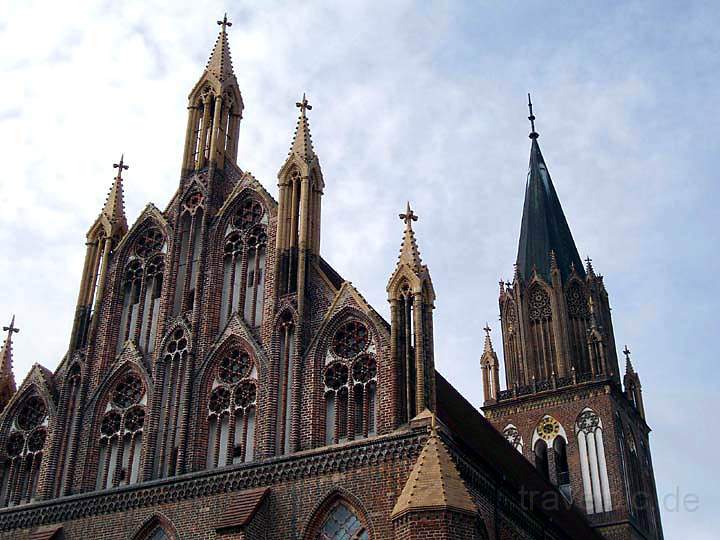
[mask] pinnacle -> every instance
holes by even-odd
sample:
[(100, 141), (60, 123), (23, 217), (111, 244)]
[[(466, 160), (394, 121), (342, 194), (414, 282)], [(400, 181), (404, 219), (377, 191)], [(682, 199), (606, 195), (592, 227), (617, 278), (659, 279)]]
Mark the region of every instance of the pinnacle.
[(486, 333), (484, 345), (483, 355), (488, 354), (495, 354), (492, 343), (490, 335), (490, 329), (488, 325), (486, 323), (486, 327), (484, 329)]
[(128, 226), (125, 214), (124, 201), (124, 194), (121, 175), (119, 174), (115, 178), (107, 196), (102, 212), (107, 218), (113, 229), (121, 228), (126, 230)]
[(400, 218), (405, 221), (405, 227), (403, 239), (400, 250), (398, 265), (402, 263), (408, 263), (418, 274), (422, 269), (423, 265), (414, 232), (412, 228), (412, 221), (416, 221), (417, 217), (412, 210), (408, 201), (404, 215), (400, 213)]
[(413, 511), (424, 511), (432, 509), (448, 509), (475, 514), (477, 510), (457, 469), (445, 445), (438, 434), (433, 424), (430, 435), (423, 448), (392, 511), (392, 518)]
[(210, 72), (217, 77), (220, 82), (224, 82), (227, 80), (235, 77), (233, 69), (229, 45), (225, 27), (223, 25), (216, 41), (212, 52), (206, 67), (206, 71)]
[(3, 327), (3, 331), (7, 331), (7, 335), (0, 349), (0, 384), (9, 384), (13, 392), (16, 389), (12, 363), (12, 334), (20, 331), (14, 326), (15, 316), (13, 315), (10, 325), (11, 326)]
[(299, 158), (308, 163), (317, 157), (314, 151), (309, 123), (306, 113), (306, 109), (311, 109), (303, 94), (303, 101), (296, 104), (301, 109), (290, 150), (289, 155), (296, 154)]

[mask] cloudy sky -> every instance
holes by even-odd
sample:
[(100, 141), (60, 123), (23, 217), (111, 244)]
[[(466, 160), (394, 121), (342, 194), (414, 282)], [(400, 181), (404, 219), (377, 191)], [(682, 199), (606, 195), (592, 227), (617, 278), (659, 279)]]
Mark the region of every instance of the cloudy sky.
[[(186, 117), (186, 96), (204, 68), (217, 32), (215, 20), (228, 10), (234, 66), (246, 104), (238, 161), (276, 194), (276, 174), (285, 157), (296, 121), (295, 101), (306, 90), (313, 106), (310, 123), (327, 184), (323, 206), (323, 254), (382, 313), (388, 313), (384, 287), (395, 263), (403, 226), (396, 216), (409, 198), (420, 217), (415, 229), (438, 296), (435, 322), (437, 367), (478, 406), (482, 402), (479, 363), (484, 322), (489, 321), (499, 344), (497, 281), (512, 277), (529, 151), (526, 92), (533, 92), (540, 143), (580, 251), (592, 257), (611, 294), (617, 344), (628, 343), (642, 378), (667, 538), (717, 538), (717, 457), (718, 366), (710, 343), (716, 343), (718, 282), (718, 142), (720, 106), (720, 4), (712, 1), (660, 2), (556, 2), (552, 1), (378, 2), (255, 2), (172, 2), (49, 2), (0, 0), (0, 142), (2, 166), (0, 174), (0, 316), (4, 325), (13, 312), (22, 331), (15, 338), (15, 372), (20, 381), (36, 361), (54, 370), (66, 348), (85, 249), (84, 234), (98, 213), (113, 177), (112, 163), (124, 152), (131, 169), (126, 173), (126, 207), (131, 223), (149, 200), (163, 208), (177, 185)], [(676, 494), (697, 494), (700, 508), (674, 505)]]

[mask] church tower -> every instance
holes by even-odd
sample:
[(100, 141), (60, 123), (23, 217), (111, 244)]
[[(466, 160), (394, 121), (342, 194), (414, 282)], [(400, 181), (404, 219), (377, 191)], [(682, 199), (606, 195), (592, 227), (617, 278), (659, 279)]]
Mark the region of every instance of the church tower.
[(625, 377), (621, 382), (608, 294), (601, 275), (596, 274), (590, 259), (583, 265), (539, 145), (530, 99), (531, 149), (517, 259), (512, 283), (500, 282), (499, 304), (503, 343), (506, 390), (500, 390), (495, 368), (497, 364), (488, 333), (481, 363), (485, 396), (484, 413), (513, 447), (531, 461), (550, 482), (556, 485), (565, 503), (575, 505), (587, 514), (590, 522), (609, 538), (660, 539), (662, 532), (649, 445), (649, 431), (641, 398), (639, 378), (628, 359)]

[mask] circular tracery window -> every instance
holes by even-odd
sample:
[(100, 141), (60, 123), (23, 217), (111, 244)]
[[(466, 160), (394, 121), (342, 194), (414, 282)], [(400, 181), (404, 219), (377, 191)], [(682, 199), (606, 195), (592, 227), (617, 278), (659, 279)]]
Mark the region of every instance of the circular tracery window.
[(112, 397), (112, 403), (121, 408), (126, 408), (139, 402), (144, 394), (144, 385), (138, 376), (134, 374), (128, 374), (125, 378), (120, 381), (116, 387)]
[(355, 356), (366, 349), (369, 343), (369, 337), (367, 328), (361, 323), (357, 321), (351, 321), (344, 324), (336, 333), (333, 339), (332, 350), (339, 356), (345, 358), (351, 358)]
[(248, 354), (244, 351), (238, 348), (234, 348), (222, 358), (218, 367), (218, 379), (229, 384), (234, 384), (238, 382), (249, 375), (251, 368), (251, 360)]
[(194, 193), (190, 195), (187, 199), (185, 203), (185, 207), (193, 213), (197, 208), (197, 207), (201, 205), (203, 201), (203, 197), (202, 193), (198, 192), (194, 192)]
[(46, 438), (46, 431), (43, 428), (37, 429), (31, 433), (28, 439), (28, 452), (38, 452), (42, 450), (44, 446)]
[(125, 282), (140, 281), (142, 278), (143, 270), (143, 266), (139, 260), (136, 259), (131, 261), (128, 265), (125, 270)]
[(353, 380), (358, 383), (366, 383), (376, 377), (377, 371), (376, 361), (371, 355), (362, 355), (353, 365)]
[(21, 409), (17, 417), (17, 426), (24, 431), (28, 431), (42, 423), (46, 416), (46, 407), (44, 402), (39, 396), (31, 396), (25, 403)]
[(121, 415), (116, 411), (108, 411), (103, 418), (101, 424), (101, 433), (107, 436), (111, 436), (115, 434), (119, 431), (121, 424)]
[(532, 321), (546, 320), (551, 317), (550, 299), (548, 294), (541, 286), (536, 286), (531, 292), (529, 300), (529, 316)]
[(517, 447), (522, 444), (521, 436), (517, 428), (513, 426), (507, 426), (503, 432), (504, 436), (509, 443), (515, 447)]
[(135, 251), (138, 256), (145, 258), (161, 250), (164, 243), (164, 236), (158, 227), (148, 227), (138, 238), (136, 242)]
[(242, 204), (234, 219), (234, 225), (238, 228), (248, 228), (259, 222), (263, 215), (264, 211), (262, 205), (254, 199), (248, 199), (242, 203)]
[(139, 430), (143, 428), (145, 416), (145, 410), (141, 407), (134, 407), (128, 411), (125, 415), (124, 422), (124, 426), (126, 430), (130, 432), (134, 432)]
[(13, 432), (9, 436), (6, 448), (7, 454), (10, 457), (15, 457), (21, 454), (23, 450), (25, 440), (23, 435), (18, 432)]
[(557, 420), (552, 417), (548, 416), (541, 420), (536, 429), (538, 436), (543, 439), (547, 441), (554, 439), (556, 435), (560, 434), (560, 425)]
[(224, 251), (226, 255), (231, 255), (235, 253), (240, 253), (242, 250), (242, 238), (240, 234), (236, 232), (234, 232), (227, 237), (225, 242)]
[(348, 378), (348, 367), (342, 363), (336, 362), (328, 367), (325, 372), (325, 383), (327, 387), (336, 390), (347, 384)]
[(599, 417), (593, 410), (587, 410), (582, 412), (578, 419), (577, 423), (580, 430), (589, 433), (595, 430), (599, 425)]
[(568, 312), (571, 317), (578, 318), (586, 318), (588, 315), (587, 300), (584, 293), (578, 284), (574, 283), (568, 291), (566, 298), (567, 298)]
[(177, 328), (173, 333), (172, 338), (167, 345), (166, 352), (163, 359), (167, 362), (174, 360), (179, 361), (187, 352), (187, 347), (188, 343), (181, 328)]
[(239, 407), (248, 407), (256, 402), (257, 392), (255, 384), (249, 381), (247, 381), (240, 384), (235, 391), (235, 405)]
[(148, 276), (152, 276), (159, 275), (163, 274), (164, 270), (164, 261), (162, 257), (158, 257), (149, 262), (147, 266), (147, 272)]
[(231, 395), (230, 391), (226, 388), (221, 386), (214, 389), (211, 393), (209, 403), (209, 407), (212, 412), (219, 413), (225, 410), (229, 407)]

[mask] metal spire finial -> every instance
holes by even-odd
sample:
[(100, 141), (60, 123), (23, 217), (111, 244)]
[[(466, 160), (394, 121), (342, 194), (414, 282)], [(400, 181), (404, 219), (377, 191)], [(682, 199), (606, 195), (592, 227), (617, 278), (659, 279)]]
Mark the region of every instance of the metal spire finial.
[(486, 336), (488, 337), (490, 336), (491, 328), (490, 328), (488, 323), (486, 321), (486, 324), (484, 328), (482, 329), (486, 332)]
[(529, 115), (528, 119), (530, 120), (531, 124), (531, 132), (528, 138), (534, 139), (538, 139), (539, 135), (536, 131), (534, 122), (536, 118), (533, 113), (531, 98), (530, 92), (528, 95), (528, 99)]
[(626, 344), (623, 351), (622, 351), (625, 356), (627, 361), (630, 361), (630, 357), (631, 351), (629, 350), (627, 345)]
[(218, 25), (222, 26), (222, 32), (225, 33), (226, 31), (226, 27), (228, 27), (232, 26), (232, 23), (228, 21), (227, 17), (227, 13), (225, 13), (222, 21), (217, 21)]
[(120, 163), (115, 163), (113, 164), (113, 168), (118, 168), (118, 174), (117, 178), (122, 180), (122, 171), (125, 170), (130, 169), (128, 165), (124, 164), (124, 153), (123, 153), (119, 162)]

